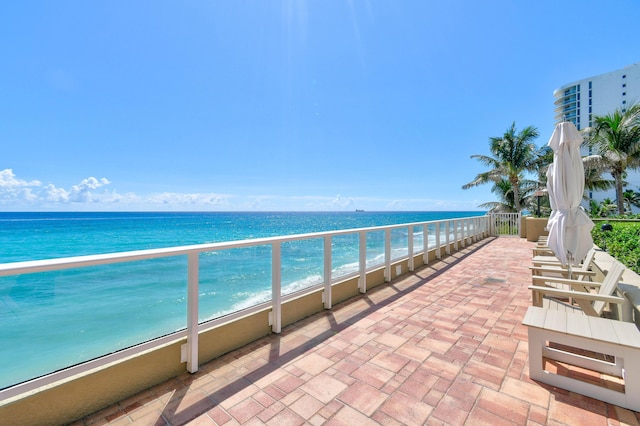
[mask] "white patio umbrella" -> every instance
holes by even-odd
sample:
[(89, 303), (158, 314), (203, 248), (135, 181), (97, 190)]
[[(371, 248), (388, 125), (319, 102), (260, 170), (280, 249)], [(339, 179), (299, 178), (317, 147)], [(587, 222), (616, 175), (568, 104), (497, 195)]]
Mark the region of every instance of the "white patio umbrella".
[(571, 266), (579, 264), (593, 246), (593, 241), (590, 232), (594, 224), (580, 205), (584, 191), (584, 169), (579, 149), (583, 139), (572, 122), (563, 122), (557, 124), (548, 144), (554, 150), (554, 159), (547, 172), (547, 185), (552, 211), (547, 227), (549, 231), (548, 245), (563, 266), (569, 265), (571, 274)]

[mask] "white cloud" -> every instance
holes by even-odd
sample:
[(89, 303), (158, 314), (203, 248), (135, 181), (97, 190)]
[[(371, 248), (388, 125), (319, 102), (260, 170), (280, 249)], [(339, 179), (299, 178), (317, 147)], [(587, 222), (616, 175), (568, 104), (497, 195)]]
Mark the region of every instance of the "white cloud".
[(333, 207), (343, 209), (348, 208), (354, 205), (354, 199), (351, 197), (342, 197), (339, 193), (332, 201), (331, 199), (330, 205)]
[(112, 182), (106, 178), (89, 177), (67, 188), (57, 186), (53, 183), (44, 184), (38, 180), (24, 180), (16, 176), (12, 169), (0, 170), (0, 206), (1, 210), (54, 211), (72, 210), (119, 211), (125, 210), (134, 211), (196, 211), (200, 210), (215, 211), (347, 211), (355, 209), (380, 210), (476, 210), (477, 202), (413, 198), (357, 197), (338, 194), (334, 196), (316, 195), (296, 195), (250, 194), (236, 195), (209, 192), (205, 193), (192, 193), (164, 192), (152, 194), (139, 194), (132, 192), (121, 194), (111, 188)]
[(28, 181), (17, 178), (12, 169), (0, 170), (0, 205), (11, 205), (19, 203), (23, 201), (28, 203), (36, 201), (38, 197), (34, 190), (38, 188), (41, 184), (41, 182), (36, 180)]
[(32, 181), (28, 181), (17, 179), (12, 169), (6, 169), (4, 170), (0, 170), (0, 191), (14, 190), (14, 189), (26, 187), (37, 186), (42, 184), (36, 180)]
[(158, 194), (153, 194), (145, 197), (141, 200), (149, 204), (176, 207), (189, 207), (200, 206), (204, 207), (223, 206), (228, 204), (228, 196), (212, 193), (183, 193), (166, 192)]
[[(90, 177), (81, 181), (80, 184), (72, 186), (68, 194), (68, 199), (73, 202), (96, 202), (112, 200), (113, 202), (113, 194), (109, 195), (109, 192), (95, 192), (97, 189), (110, 184), (109, 179), (103, 178), (99, 180), (94, 177)], [(107, 196), (105, 200), (105, 195)]]
[(60, 188), (51, 183), (44, 185), (38, 180), (27, 181), (16, 177), (12, 169), (0, 170), (0, 205), (9, 206), (16, 208), (48, 208), (71, 203), (112, 203), (117, 201), (121, 198), (117, 193), (106, 190), (102, 187), (110, 184), (109, 180), (105, 178), (98, 179), (94, 177), (89, 177), (68, 189)]
[(65, 203), (69, 202), (69, 195), (68, 191), (64, 190), (65, 189), (55, 187), (53, 184), (49, 184), (44, 187), (43, 192), (44, 200), (48, 202), (59, 203)]

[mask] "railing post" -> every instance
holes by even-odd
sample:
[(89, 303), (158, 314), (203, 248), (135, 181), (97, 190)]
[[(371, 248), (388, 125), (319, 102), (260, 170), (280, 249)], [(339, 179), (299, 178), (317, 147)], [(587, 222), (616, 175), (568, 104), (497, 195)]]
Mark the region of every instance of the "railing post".
[(423, 261), (425, 265), (427, 265), (429, 261), (429, 256), (428, 252), (429, 248), (428, 239), (428, 224), (423, 224)]
[(390, 282), (392, 278), (391, 275), (391, 229), (386, 227), (385, 232), (385, 267), (384, 274), (386, 282)]
[(414, 232), (413, 225), (410, 225), (408, 231), (408, 252), (409, 256), (408, 263), (408, 267), (409, 271), (414, 271), (414, 253), (413, 255), (414, 247), (414, 240), (413, 242), (414, 237), (413, 236)]
[(445, 251), (448, 256), (450, 253), (450, 222), (452, 221), (446, 221), (446, 226), (445, 241), (446, 247)]
[(188, 253), (187, 290), (187, 328), (186, 367), (191, 374), (197, 372), (199, 367), (198, 356), (198, 323), (199, 265), (199, 253)]
[(325, 309), (332, 309), (332, 289), (331, 285), (332, 277), (332, 239), (331, 235), (326, 235), (324, 238), (324, 288), (323, 301)]
[(435, 223), (435, 236), (436, 254), (436, 258), (439, 259), (441, 258), (441, 239), (440, 222)]
[(459, 250), (459, 236), (458, 229), (459, 231), (460, 221), (458, 220), (453, 220), (453, 234), (454, 250), (457, 251)]
[(358, 286), (360, 293), (366, 293), (367, 286), (366, 277), (366, 231), (361, 231), (359, 234), (359, 277)]
[(466, 247), (467, 243), (467, 219), (463, 219), (458, 222), (460, 222), (461, 236), (461, 244), (463, 248)]
[(496, 236), (498, 235), (497, 228), (496, 220), (496, 216), (495, 214), (491, 214), (490, 217), (491, 222), (490, 223), (491, 229), (490, 231), (492, 236)]
[(271, 321), (272, 331), (275, 333), (281, 333), (281, 311), (282, 303), (281, 280), (282, 275), (281, 264), (281, 242), (274, 242), (272, 245), (272, 304)]

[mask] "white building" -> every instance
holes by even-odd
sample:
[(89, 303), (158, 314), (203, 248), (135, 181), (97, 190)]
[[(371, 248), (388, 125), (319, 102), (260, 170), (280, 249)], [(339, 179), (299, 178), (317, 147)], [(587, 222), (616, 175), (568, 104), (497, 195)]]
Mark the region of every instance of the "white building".
[[(618, 109), (624, 111), (628, 105), (640, 103), (640, 62), (618, 70), (579, 80), (562, 86), (554, 91), (554, 118), (556, 123), (565, 120), (573, 122), (578, 130), (593, 126), (592, 120), (594, 116), (601, 116), (609, 114)], [(640, 172), (630, 172), (626, 180), (628, 184), (626, 188), (636, 191), (640, 191)], [(590, 193), (589, 197), (598, 200), (606, 198), (615, 199), (615, 191)], [(588, 155), (589, 151), (583, 151), (583, 155)]]

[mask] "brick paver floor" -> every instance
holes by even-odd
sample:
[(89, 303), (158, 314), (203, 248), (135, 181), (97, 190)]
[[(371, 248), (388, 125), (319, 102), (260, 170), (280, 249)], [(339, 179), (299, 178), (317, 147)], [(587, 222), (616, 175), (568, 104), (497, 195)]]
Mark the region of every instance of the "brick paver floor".
[(531, 299), (529, 291), (531, 250), (534, 244), (516, 237), (484, 240), (369, 292), (286, 328), (278, 335), (271, 335), (201, 366), (196, 374), (184, 374), (92, 415), (77, 424), (146, 425), (367, 425), (512, 425), (551, 424), (600, 425), (639, 424), (640, 414), (590, 398), (532, 381), (528, 376), (527, 331), (521, 322)]

